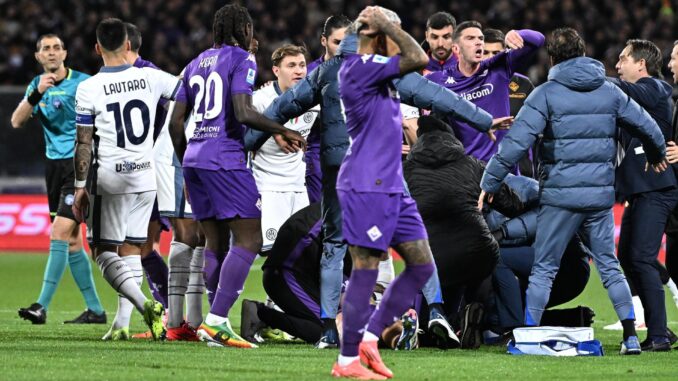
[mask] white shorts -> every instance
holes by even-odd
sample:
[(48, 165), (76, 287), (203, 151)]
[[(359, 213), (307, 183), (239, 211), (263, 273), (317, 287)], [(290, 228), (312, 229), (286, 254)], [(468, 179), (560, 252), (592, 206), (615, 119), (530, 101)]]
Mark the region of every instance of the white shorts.
[(141, 193), (106, 195), (92, 195), (87, 222), (87, 238), (91, 245), (108, 244), (120, 245), (124, 242), (136, 243), (141, 244), (146, 242), (148, 226), (156, 195), (156, 191), (150, 191)]
[(158, 209), (160, 217), (177, 218), (192, 218), (192, 211), (186, 199), (184, 191), (184, 182), (182, 168), (158, 162), (156, 166), (156, 172)]
[(260, 191), (262, 205), (261, 210), (261, 222), (263, 241), (262, 252), (270, 250), (277, 236), (278, 231), (285, 221), (293, 214), (299, 210), (309, 205), (308, 195), (306, 191), (300, 192), (280, 192)]

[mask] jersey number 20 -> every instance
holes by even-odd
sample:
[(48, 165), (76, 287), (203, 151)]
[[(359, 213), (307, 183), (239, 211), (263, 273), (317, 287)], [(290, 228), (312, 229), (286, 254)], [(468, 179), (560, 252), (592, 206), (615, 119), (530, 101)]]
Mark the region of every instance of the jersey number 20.
[[(127, 102), (121, 112), (121, 108), (118, 102), (107, 105), (107, 111), (114, 113), (117, 139), (117, 146), (121, 148), (125, 148), (125, 135), (130, 143), (134, 145), (142, 144), (145, 141), (149, 131), (150, 125), (150, 112), (147, 105), (143, 101), (136, 99)], [(136, 136), (134, 132), (131, 114), (133, 109), (138, 109), (142, 117), (143, 131), (140, 136)]]
[[(196, 94), (194, 110), (195, 122), (202, 122), (203, 119), (214, 119), (222, 112), (223, 106), (223, 82), (221, 77), (217, 72), (211, 72), (208, 76), (206, 80), (198, 75), (193, 76), (188, 80), (191, 87), (197, 85), (198, 89)], [(202, 102), (204, 97), (204, 105)]]

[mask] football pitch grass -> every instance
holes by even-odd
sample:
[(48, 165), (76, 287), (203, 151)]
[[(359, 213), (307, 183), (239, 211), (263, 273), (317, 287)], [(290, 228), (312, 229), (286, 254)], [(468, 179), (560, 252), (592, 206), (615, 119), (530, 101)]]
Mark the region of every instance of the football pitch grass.
[[(133, 341), (125, 342), (104, 342), (99, 339), (109, 329), (108, 325), (63, 325), (62, 321), (77, 316), (85, 307), (68, 269), (49, 309), (47, 324), (35, 326), (19, 318), (16, 311), (34, 302), (38, 295), (47, 255), (3, 253), (0, 257), (0, 380), (184, 380), (329, 380), (331, 366), (337, 355), (337, 350), (317, 350), (305, 343), (263, 344), (258, 349), (208, 348), (204, 343)], [(424, 348), (409, 352), (381, 351), (385, 362), (394, 371), (396, 380), (452, 380), (471, 379), (569, 380), (576, 379), (601, 380), (639, 379), (650, 380), (678, 380), (678, 350), (667, 353), (644, 353), (639, 356), (618, 356), (620, 332), (605, 331), (601, 328), (617, 319), (596, 274), (592, 274), (588, 289), (570, 305), (590, 305), (596, 312), (595, 322), (596, 338), (603, 342), (606, 356), (594, 358), (563, 358), (507, 355), (504, 348), (483, 346), (477, 351), (447, 350)], [(98, 291), (111, 323), (117, 304), (116, 295), (103, 279), (93, 263)], [(261, 300), (265, 297), (261, 285), (260, 260), (254, 265), (241, 298)], [(678, 331), (678, 310), (672, 300), (667, 298), (668, 319), (672, 329)], [(129, 331), (136, 333), (146, 330), (140, 315), (136, 311)], [(240, 327), (240, 300), (231, 312), (233, 327)], [(644, 339), (646, 333), (640, 332), (640, 340)]]

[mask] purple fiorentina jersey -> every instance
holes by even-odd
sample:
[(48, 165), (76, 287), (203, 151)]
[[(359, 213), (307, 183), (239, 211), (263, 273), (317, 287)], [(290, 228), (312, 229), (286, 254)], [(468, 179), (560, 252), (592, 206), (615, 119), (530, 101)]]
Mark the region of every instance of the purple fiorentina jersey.
[[(428, 79), (449, 89), (488, 112), (495, 118), (510, 116), (509, 84), (516, 69), (523, 66), (532, 55), (544, 43), (544, 36), (540, 33), (529, 30), (522, 30), (518, 32), (523, 38), (525, 43), (522, 49), (504, 51), (487, 60), (481, 62), (479, 68), (476, 73), (468, 77), (460, 72), (458, 62), (449, 70), (433, 73), (427, 76)], [(478, 131), (466, 123), (450, 118), (449, 122), (457, 136), (464, 145), (466, 153), (486, 162), (496, 153), (499, 144), (508, 131), (504, 130), (495, 132), (497, 142), (492, 142), (487, 135)]]
[(401, 147), (402, 131), (399, 96), (391, 80), (400, 76), (399, 56), (387, 57), (376, 55), (356, 55), (345, 57), (339, 72), (339, 91), (345, 111), (347, 130), (351, 140), (350, 146), (342, 163), (337, 182), (337, 189), (362, 192), (399, 193), (403, 191), (403, 183), (401, 159)]
[(324, 55), (321, 56), (321, 57), (307, 64), (307, 74), (309, 74), (316, 68), (324, 62)]
[(429, 62), (423, 72), (424, 75), (428, 75), (428, 74), (440, 71), (449, 70), (453, 69), (457, 64), (457, 57), (453, 52), (446, 61), (440, 61), (436, 59), (431, 55), (429, 53)]
[(256, 74), (256, 64), (253, 56), (239, 47), (225, 45), (219, 48), (213, 48), (206, 50), (188, 64), (185, 68), (181, 88), (176, 98), (178, 102), (184, 102), (191, 111), (195, 122), (195, 131), (189, 142), (184, 156), (183, 167), (189, 167), (213, 170), (220, 169), (246, 169), (246, 164), (243, 140), (245, 127), (235, 119), (232, 97), (236, 94), (245, 94), (252, 95)]

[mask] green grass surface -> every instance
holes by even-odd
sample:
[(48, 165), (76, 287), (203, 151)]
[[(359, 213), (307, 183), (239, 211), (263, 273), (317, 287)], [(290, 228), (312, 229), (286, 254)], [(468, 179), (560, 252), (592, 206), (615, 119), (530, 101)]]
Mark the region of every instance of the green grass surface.
[[(305, 344), (265, 344), (255, 350), (241, 350), (229, 348), (209, 348), (203, 343), (165, 343), (138, 341), (115, 343), (99, 340), (109, 327), (101, 325), (62, 325), (62, 321), (78, 315), (85, 307), (68, 270), (51, 305), (47, 325), (35, 326), (18, 318), (16, 310), (33, 302), (37, 297), (47, 256), (42, 255), (4, 254), (0, 256), (0, 380), (200, 380), (306, 380), (331, 379), (329, 372), (337, 353), (333, 350), (318, 351)], [(561, 379), (616, 380), (622, 379), (678, 380), (678, 351), (667, 353), (645, 353), (640, 356), (621, 357), (617, 354), (620, 333), (601, 330), (602, 326), (615, 321), (614, 312), (596, 275), (592, 275), (589, 288), (570, 305), (584, 304), (593, 307), (596, 312), (596, 336), (603, 342), (607, 355), (599, 358), (550, 358), (506, 355), (500, 347), (484, 347), (476, 351), (421, 349), (410, 352), (381, 351), (385, 361), (395, 373), (395, 379), (441, 380), (484, 379), (555, 380)], [(111, 322), (117, 305), (115, 294), (94, 268), (98, 290)], [(264, 299), (259, 266), (254, 265), (242, 297), (253, 299)], [(670, 325), (675, 331), (678, 326), (678, 312), (672, 300), (667, 299)], [(130, 331), (139, 332), (145, 328), (139, 314), (135, 312)], [(239, 301), (231, 314), (234, 327), (240, 325)]]

